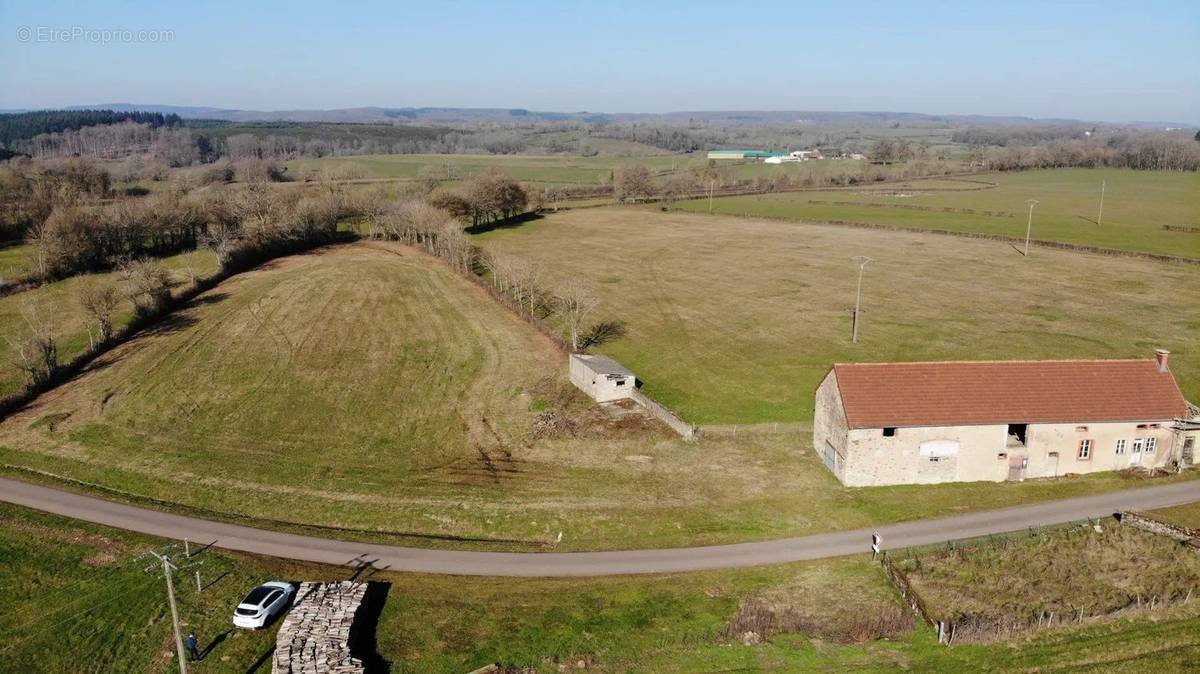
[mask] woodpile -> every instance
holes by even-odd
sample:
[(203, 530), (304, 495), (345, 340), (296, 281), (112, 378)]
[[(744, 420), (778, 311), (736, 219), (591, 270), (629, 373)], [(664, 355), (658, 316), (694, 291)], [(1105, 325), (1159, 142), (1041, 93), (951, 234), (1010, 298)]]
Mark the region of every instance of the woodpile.
[(279, 629), (272, 670), (272, 674), (361, 674), (364, 670), (361, 660), (351, 657), (349, 644), (351, 627), (357, 610), (363, 599), (367, 587), (365, 583), (343, 581), (327, 583), (301, 583), (296, 601)]

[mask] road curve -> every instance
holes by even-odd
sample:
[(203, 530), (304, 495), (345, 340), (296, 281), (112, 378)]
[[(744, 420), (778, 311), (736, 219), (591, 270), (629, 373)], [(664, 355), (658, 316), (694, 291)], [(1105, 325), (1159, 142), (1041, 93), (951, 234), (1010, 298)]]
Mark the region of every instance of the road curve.
[(872, 530), (881, 533), (884, 549), (928, 544), (1109, 515), (1119, 510), (1146, 510), (1200, 500), (1200, 481), (1188, 481), (940, 518), (760, 542), (687, 548), (569, 553), (513, 553), (425, 549), (334, 540), (252, 528), (156, 511), (0, 477), (0, 501), (107, 526), (178, 540), (185, 539), (226, 549), (302, 561), (343, 565), (358, 559), (371, 560), (376, 567), (397, 571), (460, 575), (523, 577), (568, 577), (677, 572), (743, 567), (832, 557), (868, 552)]

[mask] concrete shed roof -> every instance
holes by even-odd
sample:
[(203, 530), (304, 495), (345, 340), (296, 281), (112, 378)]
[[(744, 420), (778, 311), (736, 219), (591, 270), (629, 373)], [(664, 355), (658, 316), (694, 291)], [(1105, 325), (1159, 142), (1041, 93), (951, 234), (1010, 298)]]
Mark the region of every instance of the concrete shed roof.
[(587, 368), (600, 375), (612, 375), (633, 377), (634, 373), (611, 358), (603, 355), (575, 354), (572, 357), (581, 361)]
[(1160, 371), (1154, 359), (1131, 360), (985, 361), (836, 364), (832, 366), (849, 426), (853, 428), (1166, 420), (1187, 416), (1187, 404), (1170, 370)]

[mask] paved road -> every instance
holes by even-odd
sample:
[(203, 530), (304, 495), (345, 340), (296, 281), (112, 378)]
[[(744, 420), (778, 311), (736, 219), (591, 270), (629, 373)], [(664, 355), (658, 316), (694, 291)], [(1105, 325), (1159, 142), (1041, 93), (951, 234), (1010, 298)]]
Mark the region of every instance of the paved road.
[[(204, 543), (215, 542), (216, 547), (295, 560), (342, 565), (360, 557), (374, 562), (377, 567), (400, 571), (463, 575), (540, 577), (592, 576), (687, 571), (742, 567), (832, 557), (869, 551), (871, 528), (741, 544), (671, 549), (566, 553), (513, 553), (436, 550), (340, 541), (251, 528), (150, 510), (0, 477), (0, 500), (76, 519), (162, 537)], [(1118, 510), (1144, 510), (1200, 500), (1200, 481), (1189, 481), (942, 518), (882, 526), (875, 529), (883, 536), (883, 549), (922, 545), (1109, 515)]]

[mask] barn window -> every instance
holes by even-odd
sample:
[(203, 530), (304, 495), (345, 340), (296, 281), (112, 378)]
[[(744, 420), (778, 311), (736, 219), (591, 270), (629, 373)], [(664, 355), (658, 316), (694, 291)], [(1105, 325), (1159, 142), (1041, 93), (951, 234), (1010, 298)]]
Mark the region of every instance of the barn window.
[(1027, 439), (1027, 424), (1010, 424), (1007, 426), (1008, 446), (1025, 446)]
[(884, 427), (882, 430), (882, 435), (885, 437), (892, 437), (896, 436), (897, 428), (895, 427)]
[(1153, 437), (1147, 437), (1145, 443), (1145, 453), (1154, 453), (1156, 450), (1157, 438)]
[(1079, 445), (1078, 456), (1079, 460), (1086, 460), (1090, 459), (1092, 446), (1092, 439), (1085, 439), (1080, 441)]

